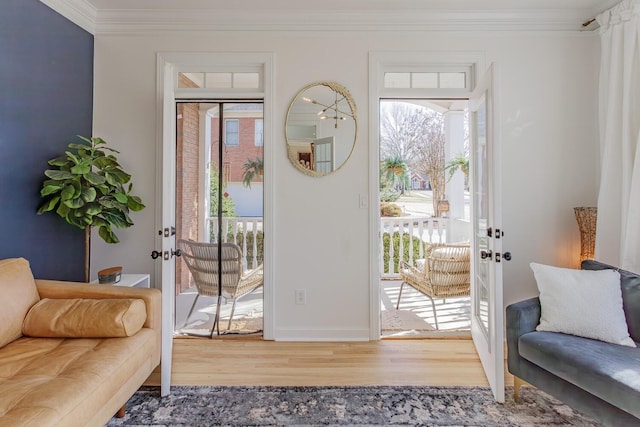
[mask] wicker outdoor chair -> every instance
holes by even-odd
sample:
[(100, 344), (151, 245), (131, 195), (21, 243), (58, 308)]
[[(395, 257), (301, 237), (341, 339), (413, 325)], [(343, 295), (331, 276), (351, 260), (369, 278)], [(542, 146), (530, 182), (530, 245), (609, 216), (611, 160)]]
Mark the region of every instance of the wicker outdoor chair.
[(437, 331), (439, 328), (434, 297), (443, 299), (470, 295), (470, 244), (429, 244), (425, 249), (425, 260), (416, 260), (416, 266), (412, 266), (405, 262), (401, 262), (400, 271), (402, 282), (396, 308), (399, 308), (403, 287), (407, 284), (428, 297), (431, 301)]
[[(183, 239), (178, 241), (178, 246), (181, 251), (181, 256), (184, 260), (194, 280), (197, 291), (197, 295), (186, 318), (185, 326), (188, 321), (200, 296), (217, 297), (217, 307), (216, 314), (210, 334), (212, 337), (217, 325), (219, 334), (219, 322), (221, 298), (230, 299), (233, 303), (227, 327), (229, 331), (234, 313), (237, 300), (263, 285), (263, 268), (262, 263), (256, 268), (245, 273), (243, 268), (241, 247), (232, 243), (222, 243), (219, 248), (217, 243), (206, 243)], [(221, 253), (221, 271), (218, 267), (219, 249)]]

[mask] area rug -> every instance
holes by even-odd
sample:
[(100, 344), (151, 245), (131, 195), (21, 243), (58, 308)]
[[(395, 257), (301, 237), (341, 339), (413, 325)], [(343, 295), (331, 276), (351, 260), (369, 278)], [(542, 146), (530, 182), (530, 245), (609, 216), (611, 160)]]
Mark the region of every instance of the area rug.
[(387, 331), (391, 332), (406, 331), (435, 331), (434, 327), (422, 318), (410, 311), (406, 310), (397, 310), (394, 309), (390, 310), (385, 310), (381, 311), (381, 327), (383, 334)]
[(429, 387), (407, 386), (327, 387), (231, 387), (209, 386), (190, 387), (174, 386), (169, 396), (161, 398), (157, 387), (142, 387), (128, 402), (125, 418), (114, 418), (106, 425), (111, 426), (310, 426), (330, 425), (385, 426), (395, 425), (458, 426), (600, 426), (596, 422), (536, 389), (528, 387), (521, 389), (521, 401), (516, 404), (510, 396), (504, 404), (495, 403), (489, 387)]

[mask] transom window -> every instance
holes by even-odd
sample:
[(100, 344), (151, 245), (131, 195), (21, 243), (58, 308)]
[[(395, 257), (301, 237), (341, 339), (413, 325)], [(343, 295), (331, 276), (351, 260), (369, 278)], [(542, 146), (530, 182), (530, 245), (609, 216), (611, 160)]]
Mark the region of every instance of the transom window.
[(468, 87), (468, 81), (467, 72), (462, 71), (460, 72), (384, 72), (384, 88), (430, 89), (464, 89)]
[(258, 72), (178, 72), (178, 88), (194, 88), (217, 89), (261, 89), (261, 74)]

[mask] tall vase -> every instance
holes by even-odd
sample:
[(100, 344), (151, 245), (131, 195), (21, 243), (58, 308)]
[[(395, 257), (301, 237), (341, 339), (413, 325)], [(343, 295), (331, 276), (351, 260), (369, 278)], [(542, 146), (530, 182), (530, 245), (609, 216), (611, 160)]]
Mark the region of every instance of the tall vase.
[(597, 216), (597, 207), (575, 207), (574, 211), (579, 228), (581, 240), (580, 262), (581, 261), (589, 259), (594, 259)]

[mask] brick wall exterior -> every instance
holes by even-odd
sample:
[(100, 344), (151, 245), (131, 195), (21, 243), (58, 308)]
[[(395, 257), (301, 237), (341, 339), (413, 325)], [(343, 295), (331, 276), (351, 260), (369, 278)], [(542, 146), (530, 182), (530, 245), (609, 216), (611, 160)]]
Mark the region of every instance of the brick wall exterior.
[[(176, 239), (198, 239), (198, 205), (199, 165), (199, 105), (195, 103), (177, 104), (177, 131), (176, 142), (177, 146), (176, 155)], [(176, 263), (176, 293), (178, 294), (188, 288), (192, 279), (184, 262), (180, 261)]]
[[(255, 146), (255, 129), (256, 117), (237, 117), (237, 118), (226, 114), (225, 119), (235, 119), (239, 120), (239, 144), (236, 146), (223, 146), (223, 163), (227, 165), (223, 175), (224, 179), (233, 182), (242, 182), (242, 177), (244, 172), (243, 165), (250, 159), (263, 158), (263, 146)], [(220, 120), (217, 118), (212, 118), (212, 144), (211, 157), (212, 165), (218, 166), (218, 136)], [(257, 178), (252, 182), (260, 182), (261, 178)]]

